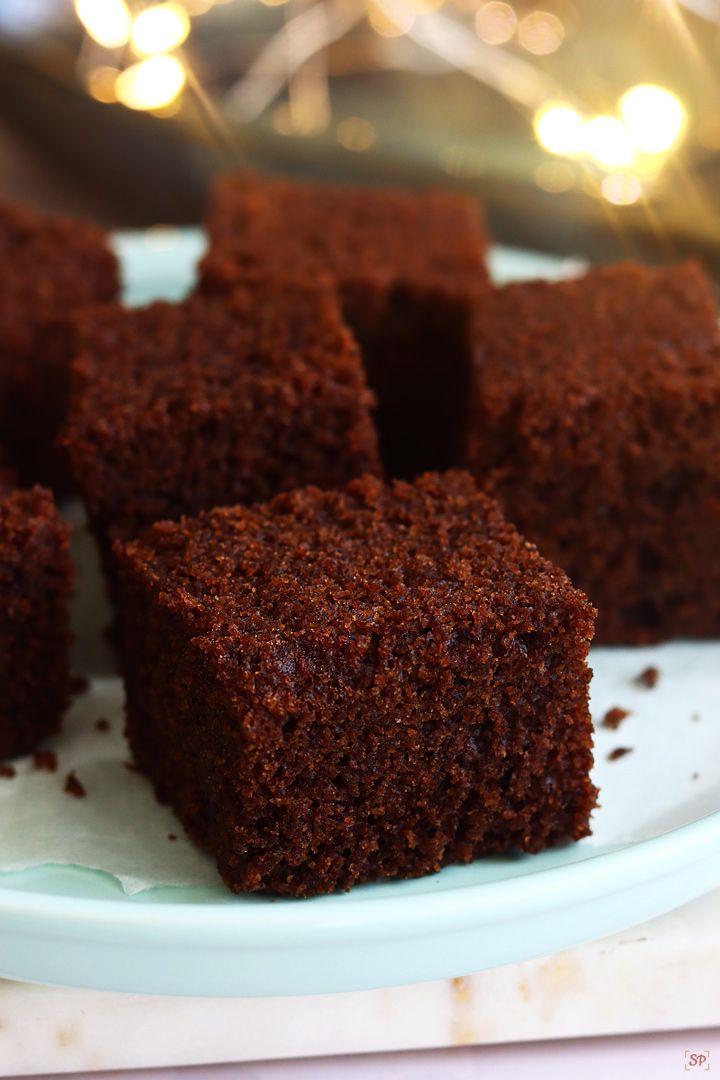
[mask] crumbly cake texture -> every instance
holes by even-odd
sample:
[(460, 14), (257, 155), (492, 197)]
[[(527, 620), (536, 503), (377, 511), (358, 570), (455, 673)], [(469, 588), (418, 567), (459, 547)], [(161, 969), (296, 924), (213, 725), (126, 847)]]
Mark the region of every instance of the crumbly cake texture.
[(231, 890), (302, 896), (329, 892), (374, 879), (418, 876), (489, 853), (539, 850), (566, 839), (586, 836), (596, 793), (589, 779), (592, 757), (586, 657), (595, 614), (586, 598), (505, 521), (495, 503), (479, 493), (468, 474), (450, 473), (387, 486), (367, 475), (335, 493), (312, 488), (283, 494), (264, 506), (215, 510), (178, 523), (158, 522), (143, 538), (118, 547), (124, 601), (127, 732), (137, 762), (195, 840), (216, 856), (220, 873)]
[(69, 632), (69, 601), (73, 579), (73, 571), (69, 553), (69, 527), (59, 518), (51, 493), (37, 486), (28, 491), (12, 490), (10, 474), (3, 474), (0, 484), (0, 685), (0, 761), (33, 750), (43, 739), (59, 730), (64, 712), (70, 701)]
[(720, 355), (715, 301), (710, 284), (697, 264), (687, 263), (672, 268), (654, 269), (627, 264), (595, 270), (580, 279), (560, 283), (534, 282), (501, 287), (479, 308), (475, 332), (476, 347), (467, 435), (467, 465), (498, 499), (511, 520), (550, 559), (562, 567), (598, 608), (597, 642), (633, 644), (683, 636), (720, 636), (720, 492)]
[(54, 443), (67, 408), (68, 375), (71, 353), (69, 317), (73, 310), (86, 304), (113, 299), (118, 291), (118, 263), (102, 230), (86, 222), (46, 216), (12, 204), (0, 203), (0, 257), (4, 269), (0, 278), (0, 442), (5, 445), (10, 462), (27, 482), (39, 481), (62, 487), (67, 481), (66, 464)]
[(266, 500), (278, 492), (313, 483), (330, 488), (343, 486), (351, 477), (380, 470), (376, 433), (368, 410), (374, 402), (366, 386), (356, 344), (341, 319), (332, 290), (319, 284), (286, 283), (255, 279), (223, 297), (192, 297), (180, 304), (158, 303), (136, 310), (110, 306), (85, 312), (78, 326), (78, 355), (74, 365), (70, 412), (64, 439), (76, 482), (107, 563), (111, 539), (133, 537), (155, 520), (177, 518), (217, 506)]
[(257, 267), (275, 275), (328, 273), (335, 283), (347, 321), (359, 341), (370, 387), (377, 393), (381, 452), (389, 475), (409, 477), (429, 468), (444, 468), (455, 462), (458, 422), (463, 410), (469, 361), (469, 327), (473, 296), (488, 281), (485, 266), (486, 236), (478, 203), (460, 194), (432, 191), (418, 192), (312, 184), (242, 172), (218, 177), (211, 192), (207, 221), (212, 246), (201, 267), (201, 289), (221, 289)]

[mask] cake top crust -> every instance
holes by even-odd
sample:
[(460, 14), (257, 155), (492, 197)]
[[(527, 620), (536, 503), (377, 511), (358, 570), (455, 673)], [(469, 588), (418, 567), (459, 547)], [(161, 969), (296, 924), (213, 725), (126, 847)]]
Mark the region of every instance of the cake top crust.
[(101, 228), (91, 223), (64, 217), (43, 215), (29, 208), (0, 201), (0, 259), (4, 268), (0, 279), (0, 330), (17, 324), (25, 313), (36, 321), (66, 316), (68, 310), (84, 303), (111, 299), (117, 292), (119, 276), (116, 257), (109, 247), (106, 234)]
[[(28, 545), (33, 544), (55, 546), (59, 537), (66, 552), (69, 543), (70, 527), (60, 518), (51, 492), (39, 486), (28, 489), (13, 489), (3, 484), (0, 476), (0, 567), (6, 567), (10, 564), (22, 567), (29, 550)], [(6, 581), (6, 575), (2, 573), (0, 579)], [(7, 580), (15, 580), (12, 574)]]
[(193, 633), (211, 640), (223, 656), (238, 642), (265, 640), (276, 654), (279, 642), (324, 650), (366, 655), (374, 636), (419, 637), (434, 643), (439, 653), (451, 652), (458, 635), (515, 631), (518, 635), (542, 627), (564, 633), (575, 619), (588, 639), (592, 633), (593, 609), (562, 572), (540, 556), (503, 517), (496, 503), (478, 492), (469, 474), (425, 474), (412, 484), (396, 481), (390, 487), (367, 475), (352, 482), (341, 492), (324, 492), (312, 487), (278, 496), (268, 504), (247, 508), (223, 508), (175, 523), (157, 523), (141, 539), (115, 548), (125, 565), (161, 605), (190, 621)]
[(203, 264), (203, 278), (210, 284), (231, 280), (238, 271), (260, 267), (275, 273), (329, 271), (342, 286), (360, 281), (390, 287), (397, 282), (448, 290), (485, 280), (484, 253), (487, 241), (478, 204), (464, 195), (429, 190), (417, 191), (366, 188), (293, 181), (246, 172), (223, 174), (213, 184), (206, 223), (213, 245)]
[(690, 261), (671, 267), (653, 268), (627, 263), (594, 269), (578, 279), (557, 282), (539, 281), (515, 283), (494, 290), (478, 304), (474, 329), (476, 374), (491, 397), (510, 398), (520, 389), (536, 397), (558, 397), (566, 387), (581, 397), (610, 389), (632, 397), (661, 382), (665, 391), (695, 381), (720, 379), (718, 316), (712, 285), (698, 264)]
[(196, 295), (180, 303), (155, 302), (146, 307), (125, 309), (115, 303), (85, 310), (77, 318), (70, 428), (82, 418), (93, 427), (110, 419), (116, 431), (133, 431), (143, 415), (151, 423), (161, 412), (170, 415), (177, 409), (190, 409), (196, 413), (238, 410), (252, 413), (253, 398), (273, 387), (276, 393), (282, 392), (288, 408), (297, 407), (303, 396), (312, 393), (319, 380), (330, 380), (356, 390), (359, 404), (372, 405), (375, 400), (365, 386), (357, 345), (342, 321), (333, 292), (321, 282), (306, 283), (253, 278), (222, 299)]

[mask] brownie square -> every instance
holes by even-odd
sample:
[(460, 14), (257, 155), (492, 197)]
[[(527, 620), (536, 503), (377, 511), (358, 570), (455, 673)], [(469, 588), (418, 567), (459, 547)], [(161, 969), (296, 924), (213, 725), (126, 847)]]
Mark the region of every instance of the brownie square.
[(338, 488), (356, 475), (380, 470), (376, 435), (369, 411), (373, 399), (366, 386), (356, 344), (341, 319), (333, 292), (319, 283), (307, 284), (255, 279), (224, 297), (192, 297), (180, 304), (157, 302), (145, 308), (125, 309), (112, 306), (85, 312), (80, 323), (69, 418), (64, 440), (89, 518), (107, 559), (111, 538), (130, 538), (158, 519), (173, 519), (217, 506), (266, 500), (278, 492), (311, 483)]
[(697, 264), (688, 263), (670, 268), (648, 268), (627, 264), (595, 270), (572, 282), (515, 284), (497, 290), (478, 312), (467, 450), (468, 466), (499, 500), (517, 527), (586, 592), (598, 609), (597, 641), (607, 643), (643, 643), (676, 636), (720, 636), (720, 365), (716, 306), (710, 284)]
[(13, 478), (3, 470), (0, 474), (0, 686), (0, 760), (28, 752), (46, 737), (58, 731), (70, 697), (69, 645), (69, 601), (73, 580), (73, 571), (69, 553), (69, 527), (59, 518), (51, 493), (39, 487), (26, 491), (12, 489)]
[(0, 442), (6, 447), (11, 464), (27, 482), (40, 481), (62, 486), (67, 482), (66, 464), (54, 445), (66, 411), (71, 343), (68, 320), (74, 309), (87, 303), (113, 299), (118, 289), (117, 261), (102, 230), (86, 222), (45, 216), (12, 204), (0, 203), (0, 257), (3, 269), (0, 278)]
[(215, 856), (230, 889), (302, 896), (323, 893), (379, 878), (414, 877), (487, 854), (518, 849), (529, 852), (586, 835), (596, 792), (588, 776), (592, 761), (586, 657), (595, 614), (585, 597), (504, 520), (496, 504), (478, 492), (468, 474), (453, 473), (386, 485), (366, 475), (339, 493), (308, 489), (280, 495), (264, 506), (218, 509), (178, 523), (157, 523), (143, 538), (118, 547), (125, 609), (127, 732), (137, 761), (193, 838)]
[(221, 176), (213, 187), (206, 219), (212, 246), (201, 267), (202, 289), (221, 289), (248, 271), (260, 267), (275, 273), (299, 272), (311, 279), (320, 271), (332, 275), (347, 319), (360, 344), (369, 383), (377, 395), (381, 453), (389, 475), (409, 477), (429, 468), (445, 468), (454, 463), (459, 419), (463, 413), (469, 358), (469, 322), (473, 294), (488, 281), (484, 261), (487, 240), (477, 202), (461, 195), (435, 191), (418, 192), (305, 183), (242, 172)]

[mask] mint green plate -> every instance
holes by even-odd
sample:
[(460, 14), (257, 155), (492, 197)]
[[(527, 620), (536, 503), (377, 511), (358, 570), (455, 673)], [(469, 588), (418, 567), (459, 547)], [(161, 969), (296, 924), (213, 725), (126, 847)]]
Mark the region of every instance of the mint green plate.
[[(362, 886), (349, 894), (301, 901), (232, 896), (220, 885), (147, 889), (128, 897), (113, 875), (70, 865), (47, 865), (0, 875), (0, 976), (52, 984), (157, 994), (262, 996), (348, 991), (454, 976), (551, 952), (624, 929), (667, 911), (720, 884), (720, 643), (676, 643), (653, 649), (594, 651), (593, 711), (598, 718), (613, 704), (633, 710), (619, 733), (598, 727), (596, 779), (602, 790), (602, 806), (595, 815), (593, 838), (540, 855), (488, 859), (415, 881)], [(138, 303), (155, 296), (178, 297), (187, 289), (203, 241), (198, 233), (155, 229), (146, 235), (118, 235), (128, 299)], [(527, 253), (497, 250), (492, 257), (496, 278), (566, 274), (569, 265)], [(661, 668), (660, 685), (652, 692), (638, 687), (634, 677), (650, 663)], [(610, 764), (607, 752), (620, 743), (635, 752)], [(123, 819), (111, 825), (122, 831)]]

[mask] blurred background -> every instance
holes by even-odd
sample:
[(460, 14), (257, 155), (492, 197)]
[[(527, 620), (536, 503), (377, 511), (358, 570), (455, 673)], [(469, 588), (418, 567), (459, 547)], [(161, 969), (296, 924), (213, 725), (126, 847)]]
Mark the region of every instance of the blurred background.
[(695, 252), (720, 273), (720, 0), (160, 0), (0, 0), (0, 193), (55, 210), (85, 213), (113, 226), (198, 222), (208, 181), (215, 170), (244, 163), (301, 176), (454, 187), (482, 197), (496, 238), (505, 243), (602, 259), (625, 254), (660, 259)]

